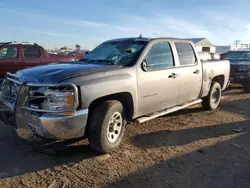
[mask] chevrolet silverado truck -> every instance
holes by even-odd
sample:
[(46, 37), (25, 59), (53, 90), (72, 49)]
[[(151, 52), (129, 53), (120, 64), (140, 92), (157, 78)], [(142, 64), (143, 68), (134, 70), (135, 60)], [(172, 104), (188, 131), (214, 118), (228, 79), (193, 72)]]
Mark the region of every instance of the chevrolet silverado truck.
[(237, 51), (230, 51), (226, 53), (222, 58), (230, 61), (230, 82), (243, 85), (244, 87), (245, 92), (250, 93), (250, 50), (239, 50)]
[(50, 54), (42, 47), (36, 44), (18, 43), (8, 42), (4, 42), (6, 43), (0, 43), (0, 80), (4, 77), (7, 72), (14, 73), (19, 70), (22, 69), (35, 66), (49, 64), (49, 63), (60, 62), (72, 62), (73, 58), (72, 56), (68, 56), (60, 55)]
[(80, 61), (73, 64), (67, 63), (52, 64), (20, 70), (15, 74), (8, 73), (1, 86), (1, 93), (0, 97), (2, 104), (1, 111), (1, 118), (5, 123), (13, 124), (18, 135), (22, 138), (29, 141), (52, 140), (61, 140), (77, 138), (88, 138), (90, 145), (96, 150), (103, 153), (110, 153), (119, 146), (124, 136), (127, 122), (135, 122), (142, 123), (163, 115), (200, 103), (206, 109), (213, 110), (217, 108), (220, 102), (222, 90), (226, 88), (228, 83), (230, 70), (229, 61), (212, 61), (200, 63), (194, 44), (190, 41), (165, 38), (157, 38), (151, 39), (140, 37), (109, 40), (101, 44), (88, 54)]

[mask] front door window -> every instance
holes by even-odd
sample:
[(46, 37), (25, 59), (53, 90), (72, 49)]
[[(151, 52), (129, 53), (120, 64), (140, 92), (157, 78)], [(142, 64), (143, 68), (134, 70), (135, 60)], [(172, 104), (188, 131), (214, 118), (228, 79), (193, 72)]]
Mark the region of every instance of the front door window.
[(160, 42), (155, 44), (154, 44), (148, 53), (146, 57), (147, 65), (150, 69), (160, 69), (169, 68), (174, 66), (174, 62), (171, 48), (169, 43), (167, 42)]

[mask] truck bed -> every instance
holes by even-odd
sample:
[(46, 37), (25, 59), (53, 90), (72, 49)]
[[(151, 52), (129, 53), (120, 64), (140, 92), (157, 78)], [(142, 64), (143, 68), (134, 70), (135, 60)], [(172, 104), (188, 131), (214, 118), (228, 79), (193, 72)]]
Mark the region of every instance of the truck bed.
[(206, 61), (202, 62), (203, 72), (203, 92), (202, 96), (206, 96), (209, 90), (211, 83), (211, 78), (214, 78), (216, 74), (216, 76), (220, 76), (221, 82), (222, 90), (225, 90), (228, 84), (229, 77), (230, 71), (230, 64), (228, 60), (215, 60), (211, 61)]

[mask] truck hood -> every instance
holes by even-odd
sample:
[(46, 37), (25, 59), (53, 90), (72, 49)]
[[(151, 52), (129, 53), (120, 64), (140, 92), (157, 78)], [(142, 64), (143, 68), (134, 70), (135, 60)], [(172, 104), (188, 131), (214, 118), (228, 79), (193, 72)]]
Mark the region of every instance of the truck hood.
[(75, 62), (73, 63), (59, 63), (42, 66), (39, 66), (21, 70), (16, 73), (18, 76), (22, 77), (23, 80), (29, 83), (58, 83), (64, 80), (78, 76), (100, 72), (105, 72), (111, 70), (120, 69), (121, 67), (113, 65), (96, 64), (82, 63)]

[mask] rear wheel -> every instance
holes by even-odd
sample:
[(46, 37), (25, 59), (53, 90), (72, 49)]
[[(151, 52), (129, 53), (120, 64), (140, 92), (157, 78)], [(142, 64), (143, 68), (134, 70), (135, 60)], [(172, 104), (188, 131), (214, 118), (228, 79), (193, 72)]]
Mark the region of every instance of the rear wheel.
[(112, 100), (108, 100), (110, 101), (105, 101), (103, 102), (93, 110), (88, 123), (88, 139), (90, 144), (92, 148), (102, 153), (109, 153), (116, 149), (120, 144), (124, 136), (125, 132), (126, 119), (125, 110), (123, 106), (120, 101)]
[(214, 81), (211, 86), (210, 90), (207, 96), (203, 98), (202, 104), (203, 108), (210, 110), (214, 110), (215, 109), (219, 106), (221, 99), (221, 91), (222, 93), (221, 87), (219, 83)]

